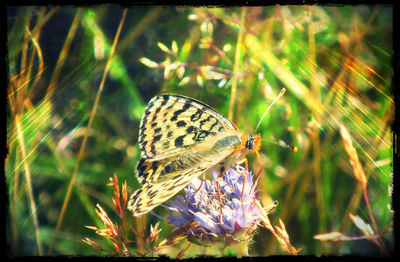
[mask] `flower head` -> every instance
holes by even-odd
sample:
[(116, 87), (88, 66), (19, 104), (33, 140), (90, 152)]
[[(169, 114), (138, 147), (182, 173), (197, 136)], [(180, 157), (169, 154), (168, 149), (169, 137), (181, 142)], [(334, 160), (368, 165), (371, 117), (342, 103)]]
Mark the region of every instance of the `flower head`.
[[(168, 222), (176, 227), (191, 240), (205, 244), (219, 240), (223, 240), (225, 245), (242, 240), (250, 239), (254, 233), (256, 228), (260, 221), (260, 212), (256, 204), (256, 183), (253, 183), (253, 173), (246, 170), (242, 167), (238, 165), (224, 173), (224, 178), (219, 181), (219, 185), (221, 193), (222, 207), (222, 224), (220, 221), (221, 207), (216, 184), (218, 176), (217, 172), (212, 172), (213, 180), (207, 180), (202, 184), (201, 180), (197, 178), (189, 184), (185, 191), (185, 196), (178, 195), (176, 201), (169, 201), (169, 206), (165, 206), (170, 214), (167, 218)], [(243, 184), (244, 178), (246, 182), (243, 190)], [(242, 189), (243, 193), (243, 202), (242, 199)]]

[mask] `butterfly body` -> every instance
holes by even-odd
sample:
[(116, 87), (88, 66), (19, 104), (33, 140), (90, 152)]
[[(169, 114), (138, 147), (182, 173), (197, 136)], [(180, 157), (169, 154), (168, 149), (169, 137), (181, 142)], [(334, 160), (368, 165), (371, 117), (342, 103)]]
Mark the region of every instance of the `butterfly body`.
[(195, 178), (213, 169), (222, 176), (225, 171), (244, 158), (246, 154), (258, 150), (261, 143), (260, 135), (251, 135), (247, 136), (240, 132), (233, 123), (211, 107), (197, 100), (185, 96), (164, 94), (154, 97), (149, 103), (142, 117), (139, 130), (139, 144), (141, 151), (141, 156), (136, 168), (136, 177), (143, 186), (131, 195), (128, 206), (135, 216), (146, 213), (175, 195)]

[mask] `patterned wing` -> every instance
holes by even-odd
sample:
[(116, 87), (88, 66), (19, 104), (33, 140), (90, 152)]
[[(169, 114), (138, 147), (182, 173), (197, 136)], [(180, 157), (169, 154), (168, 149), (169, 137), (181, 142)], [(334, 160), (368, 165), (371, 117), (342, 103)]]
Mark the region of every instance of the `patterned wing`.
[(167, 158), (191, 150), (193, 146), (204, 140), (214, 136), (220, 132), (238, 131), (235, 125), (211, 107), (201, 102), (185, 96), (173, 95), (166, 94), (154, 97), (149, 103), (144, 113), (140, 124), (139, 135), (139, 144), (141, 152), (141, 158), (145, 160), (155, 161)]
[[(152, 161), (140, 160), (138, 167), (138, 171), (143, 173), (143, 177), (145, 181), (142, 187), (132, 194), (127, 207), (134, 212), (134, 216), (146, 213), (167, 200), (176, 194), (186, 186), (191, 181), (219, 163), (234, 154), (236, 149), (242, 142), (239, 133), (230, 132), (217, 135), (216, 139), (212, 143), (205, 141), (199, 144), (197, 150), (191, 153), (183, 154), (171, 158), (158, 161)], [(145, 168), (140, 171), (140, 167)]]

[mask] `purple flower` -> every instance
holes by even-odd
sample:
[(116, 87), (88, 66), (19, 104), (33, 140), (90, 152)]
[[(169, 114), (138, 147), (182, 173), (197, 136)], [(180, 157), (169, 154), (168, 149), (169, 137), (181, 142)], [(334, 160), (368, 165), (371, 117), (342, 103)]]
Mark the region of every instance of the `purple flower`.
[[(218, 174), (212, 171), (212, 180), (205, 180), (201, 186), (201, 179), (196, 178), (185, 190), (185, 196), (178, 195), (175, 201), (168, 201), (169, 206), (164, 206), (167, 210), (169, 214), (167, 218), (168, 222), (178, 228), (183, 234), (187, 235), (189, 240), (206, 245), (219, 240), (223, 240), (225, 245), (247, 239), (252, 237), (260, 220), (259, 216), (260, 212), (256, 204), (256, 183), (253, 183), (253, 173), (246, 170), (238, 165), (225, 173), (223, 178), (219, 182), (222, 204), (222, 224), (220, 221), (220, 213), (221, 207), (217, 190), (216, 181)], [(243, 179), (246, 179), (243, 194), (243, 203), (242, 199)], [(242, 175), (246, 173), (246, 177)]]

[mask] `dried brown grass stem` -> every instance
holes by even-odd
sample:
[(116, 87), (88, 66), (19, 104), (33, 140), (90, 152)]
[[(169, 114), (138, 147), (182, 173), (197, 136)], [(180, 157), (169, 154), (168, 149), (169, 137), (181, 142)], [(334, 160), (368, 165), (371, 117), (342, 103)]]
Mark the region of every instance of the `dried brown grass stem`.
[[(88, 133), (86, 133), (84, 137), (78, 154), (77, 161), (69, 185), (63, 204), (60, 214), (58, 218), (56, 227), (50, 247), (49, 254), (51, 254), (54, 246), (55, 240), (62, 223), (66, 209), (67, 208), (71, 193), (74, 185), (80, 162), (82, 160), (83, 154), (85, 150), (88, 137)], [(116, 45), (118, 41), (122, 27), (126, 17), (127, 9), (125, 8), (116, 34), (114, 40), (110, 53), (103, 75), (96, 97), (90, 116), (88, 125), (87, 129), (90, 130), (92, 125), (93, 120), (96, 113), (102, 92), (105, 82), (105, 80), (108, 74), (110, 67), (113, 55), (115, 51)]]

